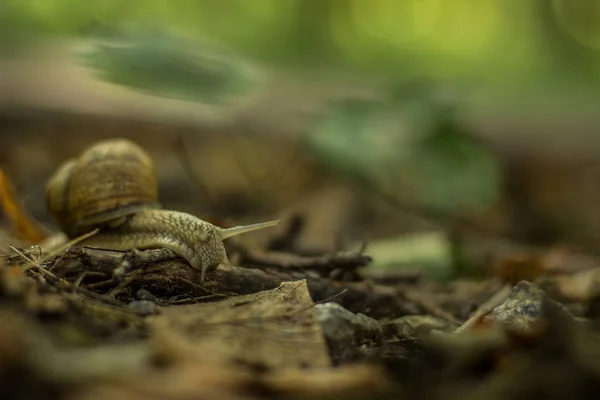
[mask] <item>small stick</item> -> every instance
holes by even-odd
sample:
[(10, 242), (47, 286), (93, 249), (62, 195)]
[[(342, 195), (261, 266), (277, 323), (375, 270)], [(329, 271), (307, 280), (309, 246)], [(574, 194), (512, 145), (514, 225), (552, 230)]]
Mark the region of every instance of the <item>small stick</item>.
[(485, 316), (491, 312), (495, 308), (504, 302), (509, 295), (512, 289), (512, 285), (506, 284), (487, 301), (480, 306), (464, 324), (455, 330), (455, 333), (459, 333), (471, 328), (477, 323)]
[(371, 257), (361, 253), (349, 252), (341, 252), (333, 254), (313, 257), (303, 257), (288, 253), (253, 251), (248, 251), (243, 254), (244, 263), (253, 263), (282, 268), (287, 269), (314, 269), (329, 272), (336, 269), (353, 270), (367, 265), (372, 261)]

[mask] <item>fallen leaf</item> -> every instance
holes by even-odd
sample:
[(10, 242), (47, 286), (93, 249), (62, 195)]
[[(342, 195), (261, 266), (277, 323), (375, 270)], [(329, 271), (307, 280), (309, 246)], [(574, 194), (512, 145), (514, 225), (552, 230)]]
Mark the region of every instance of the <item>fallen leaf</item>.
[(169, 361), (174, 362), (195, 359), (222, 365), (247, 365), (262, 370), (290, 368), (329, 367), (331, 364), (326, 343), (317, 319), (306, 281), (285, 282), (275, 289), (244, 296), (233, 297), (219, 302), (165, 307), (161, 315), (150, 317), (149, 323), (153, 344), (158, 357), (163, 356)]

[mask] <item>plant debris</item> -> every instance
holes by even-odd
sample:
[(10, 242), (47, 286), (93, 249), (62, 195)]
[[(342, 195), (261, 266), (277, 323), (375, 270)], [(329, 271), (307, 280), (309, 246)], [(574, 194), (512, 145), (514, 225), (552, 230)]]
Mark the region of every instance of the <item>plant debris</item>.
[[(560, 397), (593, 398), (600, 388), (600, 338), (598, 330), (600, 282), (595, 256), (556, 251), (533, 251), (498, 241), (488, 248), (477, 248), (473, 259), (486, 266), (484, 276), (461, 276), (455, 280), (435, 282), (413, 271), (373, 272), (368, 270), (373, 260), (366, 250), (300, 251), (297, 243), (302, 230), (299, 218), (284, 236), (260, 245), (234, 241), (227, 246), (232, 263), (209, 270), (204, 279), (172, 250), (162, 249), (118, 251), (83, 247), (78, 238), (70, 241), (60, 232), (47, 231), (27, 215), (11, 187), (2, 203), (8, 221), (7, 236), (16, 240), (3, 248), (0, 269), (0, 399), (25, 398), (82, 400), (192, 398), (245, 400), (264, 399), (482, 399)], [(494, 255), (487, 263), (482, 255), (492, 248)]]

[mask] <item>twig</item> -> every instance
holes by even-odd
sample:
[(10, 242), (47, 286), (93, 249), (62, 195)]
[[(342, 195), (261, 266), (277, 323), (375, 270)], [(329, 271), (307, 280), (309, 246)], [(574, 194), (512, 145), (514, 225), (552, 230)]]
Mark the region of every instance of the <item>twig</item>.
[(98, 233), (100, 229), (95, 229), (88, 233), (82, 235), (70, 241), (63, 245), (57, 247), (44, 256), (41, 261), (42, 263), (47, 261), (58, 254), (63, 252), (67, 249), (74, 246), (79, 243)]
[(342, 291), (329, 297), (328, 298), (317, 301), (314, 302), (315, 306), (317, 304), (321, 304), (329, 302), (334, 299), (344, 294), (349, 290), (347, 289), (343, 289)]
[(127, 272), (123, 269), (119, 269), (126, 262), (130, 263), (128, 270), (136, 270), (140, 267), (149, 264), (154, 264), (166, 261), (177, 259), (178, 255), (167, 249), (161, 249), (149, 250), (142, 252), (137, 252), (134, 257), (127, 251), (111, 251), (94, 248), (87, 248), (77, 247), (75, 248), (69, 248), (67, 252), (59, 257), (54, 264), (54, 268), (58, 274), (63, 274), (67, 272), (77, 272), (81, 270), (90, 274), (102, 274), (110, 278), (104, 281), (92, 283), (86, 286), (96, 289), (116, 284), (124, 278), (124, 275), (119, 275), (119, 272)]
[(115, 279), (110, 279), (106, 280), (89, 284), (87, 286), (88, 288), (93, 289), (101, 289), (107, 286), (114, 285), (118, 283), (119, 282)]
[[(129, 276), (133, 280), (130, 284), (133, 291), (143, 288), (149, 291), (159, 298), (167, 299), (181, 294), (186, 290), (180, 282), (187, 284), (191, 296), (202, 297), (206, 295), (226, 296), (250, 294), (278, 287), (283, 282), (299, 281), (298, 272), (293, 270), (275, 269), (267, 271), (256, 268), (231, 267), (227, 268), (220, 267), (207, 272), (207, 280), (201, 285), (196, 271), (186, 267), (185, 262), (173, 256), (174, 260), (152, 263), (141, 267)], [(315, 302), (333, 298), (335, 302), (353, 312), (360, 312), (375, 318), (388, 317), (392, 318), (415, 313), (415, 309), (427, 309), (420, 302), (416, 303), (404, 297), (396, 288), (365, 282), (340, 282), (324, 277), (307, 276), (306, 278), (311, 296)], [(96, 272), (108, 274), (112, 273), (115, 263), (122, 257), (122, 253), (98, 249), (85, 253), (90, 257)], [(117, 284), (116, 279), (86, 285), (86, 288), (97, 290), (108, 285)], [(154, 254), (155, 250), (141, 251), (142, 257), (148, 257), (147, 251)], [(452, 319), (443, 314), (442, 318)], [(345, 294), (340, 297), (340, 291)]]
[(465, 323), (455, 330), (455, 334), (469, 329), (479, 322), (483, 317), (487, 315), (495, 308), (499, 305), (503, 303), (510, 294), (512, 289), (512, 285), (506, 284), (487, 301), (478, 307), (478, 308), (472, 315)]
[(160, 304), (163, 305), (167, 305), (184, 304), (188, 303), (195, 304), (201, 301), (206, 300), (210, 300), (210, 299), (222, 297), (221, 295), (217, 294), (213, 295), (211, 295), (196, 297), (187, 298), (175, 300), (170, 300)]
[(404, 285), (400, 291), (401, 295), (421, 308), (432, 315), (458, 325), (460, 325), (462, 321), (457, 320), (453, 315), (446, 311), (440, 308), (419, 292), (405, 286)]
[(38, 260), (29, 257), (15, 247), (11, 245), (9, 247), (29, 263), (23, 267), (25, 271), (32, 268), (35, 268), (41, 272), (41, 273), (51, 277), (55, 279), (60, 279), (51, 272), (45, 269)]
[(135, 278), (129, 277), (125, 279), (118, 280), (118, 285), (110, 290), (107, 294), (107, 296), (111, 297), (115, 297), (118, 293), (120, 293), (128, 286), (133, 282), (135, 281)]
[(81, 287), (78, 287), (74, 289), (78, 293), (95, 300), (111, 305), (124, 308), (125, 304), (111, 297), (97, 293)]
[(359, 252), (341, 252), (333, 254), (313, 257), (301, 257), (293, 254), (274, 252), (267, 252), (252, 250), (244, 253), (242, 263), (256, 264), (282, 268), (287, 269), (304, 269), (302, 270), (313, 269), (328, 273), (336, 269), (350, 270), (354, 270), (367, 265), (372, 261), (372, 258)]
[(239, 294), (235, 293), (225, 294), (221, 294), (214, 292), (203, 286), (189, 280), (182, 277), (181, 276), (180, 280), (186, 283), (204, 291), (208, 293), (210, 293), (211, 296), (224, 297), (239, 296)]
[(57, 276), (51, 272), (46, 270), (37, 260), (28, 257), (19, 250), (11, 245), (10, 248), (32, 264), (25, 269), (37, 268), (35, 269), (45, 275), (52, 278), (57, 282), (61, 284), (62, 289), (67, 291), (62, 292), (62, 295), (66, 296), (72, 299), (72, 297), (66, 295), (71, 291), (79, 295), (84, 295), (89, 298), (111, 305), (120, 307), (124, 307), (124, 304), (114, 299), (88, 290), (84, 288), (72, 284), (63, 278)]

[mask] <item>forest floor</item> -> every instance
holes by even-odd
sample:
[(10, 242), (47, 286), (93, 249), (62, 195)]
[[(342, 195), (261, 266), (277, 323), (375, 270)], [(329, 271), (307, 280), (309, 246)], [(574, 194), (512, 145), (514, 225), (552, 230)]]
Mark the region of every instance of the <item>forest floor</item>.
[[(221, 266), (208, 272), (205, 280), (183, 260), (167, 249), (122, 252), (71, 246), (51, 254), (36, 246), (11, 249), (3, 256), (0, 283), (0, 399), (64, 399), (81, 400), (124, 399), (382, 399), (386, 398), (477, 399), (568, 397), (592, 398), (600, 389), (600, 343), (596, 324), (600, 274), (597, 259), (569, 254), (508, 254), (492, 277), (432, 282), (413, 272), (386, 273), (373, 277), (362, 273), (373, 260), (365, 250), (314, 255), (299, 254), (281, 241), (276, 252), (230, 244), (227, 251), (235, 266)], [(7, 235), (36, 236), (36, 225), (18, 203), (8, 181), (3, 178), (3, 207), (14, 223)]]

